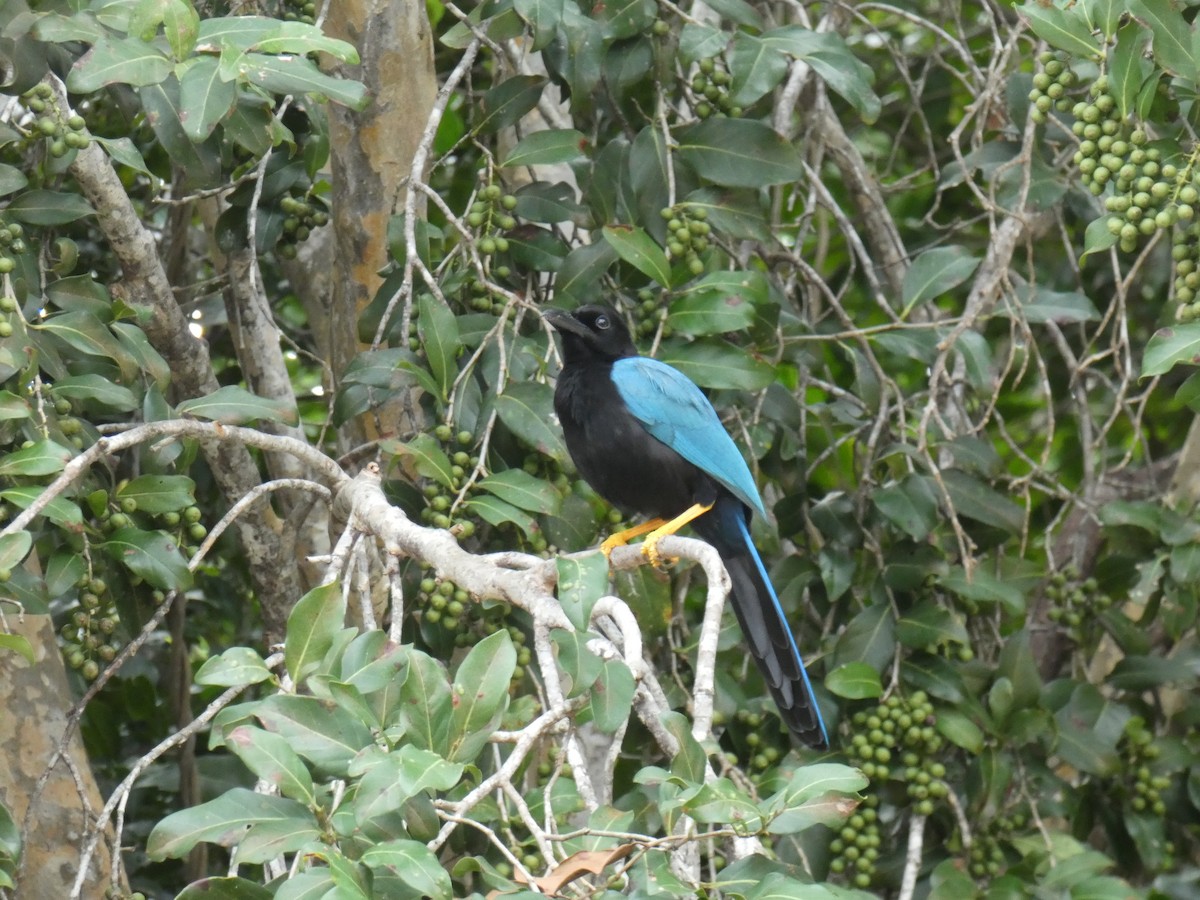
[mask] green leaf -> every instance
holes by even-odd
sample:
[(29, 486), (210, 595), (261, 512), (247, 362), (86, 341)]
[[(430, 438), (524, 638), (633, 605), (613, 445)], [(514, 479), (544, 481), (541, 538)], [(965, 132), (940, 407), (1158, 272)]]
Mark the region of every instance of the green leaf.
[(434, 900), (448, 900), (453, 896), (450, 876), (435, 854), (420, 842), (400, 839), (375, 843), (362, 853), (361, 862), (378, 873), (388, 873), (395, 876), (417, 896), (428, 897)]
[(207, 419), (233, 425), (247, 423), (259, 420), (279, 422), (285, 424), (296, 424), (298, 417), (294, 402), (258, 397), (245, 388), (235, 385), (227, 385), (208, 395), (183, 401), (177, 407), (177, 412), (196, 418)]
[(411, 650), (408, 674), (401, 691), (401, 723), (404, 727), (407, 740), (419, 748), (426, 749), (445, 757), (448, 750), (448, 734), (452, 704), (451, 688), (443, 668), (434, 659), (419, 651)]
[(0, 476), (17, 476), (38, 477), (60, 473), (66, 464), (75, 455), (75, 451), (47, 439), (43, 439), (34, 443), (29, 447), (0, 456)]
[(605, 660), (600, 675), (592, 687), (591, 704), (595, 725), (604, 733), (613, 734), (628, 720), (636, 687), (633, 676), (626, 664), (619, 660)]
[(496, 526), (510, 523), (515, 525), (530, 538), (540, 530), (536, 519), (524, 511), (492, 495), (477, 495), (464, 503), (465, 508), (490, 524)]
[(803, 175), (803, 163), (796, 148), (768, 126), (755, 120), (714, 117), (682, 130), (679, 138), (678, 157), (689, 166), (702, 178), (712, 183), (732, 187), (760, 187), (797, 181)]
[(247, 49), (269, 54), (304, 55), (311, 53), (323, 53), (350, 65), (358, 65), (360, 61), (359, 54), (353, 44), (327, 35), (316, 25), (297, 21), (281, 21), (268, 19), (272, 26), (270, 30), (256, 39)]
[(566, 460), (566, 449), (559, 429), (553, 422), (553, 390), (548, 384), (529, 382), (510, 382), (495, 400), (495, 407), (500, 419), (510, 431), (530, 447), (561, 462)]
[(453, 312), (443, 303), (431, 295), (424, 294), (419, 298), (418, 333), (431, 371), (439, 385), (441, 399), (445, 400), (458, 372), (456, 360), (461, 347), (457, 322)]
[(108, 554), (153, 586), (165, 590), (186, 589), (192, 585), (192, 574), (173, 537), (162, 531), (143, 531), (133, 526), (116, 530), (101, 547)]
[(1042, 683), (1038, 668), (1038, 662), (1033, 653), (1028, 629), (1024, 629), (1007, 637), (1001, 650), (996, 667), (997, 675), (1008, 679), (1013, 686), (1012, 705), (1015, 710), (1036, 705), (1042, 690)]
[(973, 755), (978, 755), (984, 748), (984, 735), (981, 729), (962, 712), (955, 709), (942, 708), (937, 711), (935, 726), (936, 730), (951, 743), (966, 750)]
[[(599, 676), (602, 664), (600, 659), (587, 646), (587, 642), (591, 636), (588, 632), (563, 629), (556, 629), (551, 632), (551, 640), (557, 652), (556, 660), (559, 668), (569, 681), (564, 687), (564, 696), (573, 697), (589, 690)], [(557, 561), (561, 564), (564, 560), (561, 556)]]
[(68, 91), (78, 94), (91, 94), (111, 84), (125, 84), (135, 87), (158, 84), (171, 75), (174, 65), (172, 60), (156, 48), (137, 37), (114, 38), (104, 35), (75, 64), (66, 79)]
[(284, 653), (285, 666), (294, 683), (300, 684), (307, 674), (317, 667), (332, 645), (335, 637), (343, 628), (346, 611), (346, 604), (339, 582), (332, 582), (314, 588), (297, 601), (288, 617)]
[(225, 687), (230, 687), (260, 683), (270, 680), (273, 676), (260, 655), (251, 647), (231, 647), (221, 654), (207, 659), (197, 672), (194, 678), (195, 684)]
[(280, 94), (313, 94), (341, 104), (356, 111), (364, 109), (368, 101), (365, 86), (360, 82), (331, 76), (321, 71), (313, 61), (304, 55), (284, 56), (280, 57), (248, 52), (239, 59), (239, 73), (247, 81), (273, 93)]
[(840, 95), (854, 107), (865, 122), (872, 123), (878, 119), (882, 103), (871, 87), (874, 77), (873, 70), (853, 55), (843, 38), (836, 32), (815, 32), (800, 26), (791, 25), (766, 31), (762, 37), (764, 42), (809, 64), (826, 85)]
[[(15, 652), (22, 656), (31, 667), (35, 664), (36, 658), (33, 648), (29, 640), (24, 636), (0, 632), (0, 656), (6, 652)], [(4, 861), (0, 857), (0, 862)]]
[(373, 739), (369, 727), (359, 719), (332, 701), (309, 696), (282, 694), (274, 694), (254, 705), (253, 714), (269, 732), (278, 734), (287, 740), (293, 750), (322, 771), (338, 777), (346, 776), (351, 762)]
[[(1026, 321), (1033, 323), (1055, 322), (1062, 324), (1072, 324), (1099, 320), (1101, 316), (1090, 299), (1079, 291), (1059, 292), (1040, 287), (1034, 288), (1026, 287), (1018, 288), (1017, 295), (1021, 301), (1021, 309)], [(999, 314), (1004, 315), (1006, 311), (1000, 310)]]
[(592, 610), (596, 601), (608, 591), (608, 562), (602, 553), (569, 557), (559, 556), (556, 561), (559, 602), (572, 625), (580, 632), (586, 632), (589, 627)]
[(848, 699), (864, 699), (880, 697), (883, 691), (879, 673), (865, 662), (850, 662), (839, 666), (828, 674), (825, 679), (825, 685), (834, 695)]
[(1198, 677), (1191, 664), (1186, 660), (1169, 657), (1165, 658), (1141, 655), (1129, 655), (1120, 661), (1106, 680), (1107, 684), (1114, 688), (1139, 692), (1156, 689), (1167, 684), (1181, 684), (1191, 691)]
[(20, 531), (0, 536), (0, 570), (10, 571), (22, 562), (32, 546), (32, 535), (26, 531)]
[[(176, 895), (175, 900), (270, 900), (278, 895), (259, 884), (240, 877), (218, 877), (214, 876), (200, 879), (191, 883)], [(301, 848), (294, 847), (286, 850), (277, 850), (258, 862), (264, 862), (284, 852), (293, 852)], [(245, 841), (237, 846), (237, 859), (239, 863), (251, 861), (243, 857)], [(321, 833), (314, 827), (312, 833), (314, 840)], [(264, 826), (256, 826), (255, 830)]]
[(965, 625), (958, 614), (942, 606), (935, 599), (926, 599), (902, 613), (896, 623), (896, 635), (898, 640), (907, 647), (920, 650), (948, 643), (968, 644), (970, 640)]
[(688, 22), (684, 26), (680, 33), (679, 44), (679, 53), (681, 61), (688, 64), (697, 62), (701, 59), (715, 57), (724, 50), (729, 38), (727, 33), (710, 25)]
[(0, 421), (21, 420), (29, 418), (31, 414), (31, 406), (27, 400), (9, 391), (0, 389)]
[(1100, 55), (1096, 39), (1091, 32), (1091, 28), (1085, 20), (1080, 8), (1063, 9), (1052, 5), (1035, 2), (1028, 2), (1018, 8), (1020, 13), (1026, 17), (1033, 32), (1052, 46), (1073, 56), (1096, 60)]
[(387, 441), (381, 444), (381, 450), (394, 456), (410, 479), (415, 480), (418, 476), (432, 479), (446, 488), (451, 488), (453, 484), (452, 465), (450, 460), (434, 435), (422, 432), (406, 443), (395, 441)]
[(467, 762), (474, 759), (498, 724), (499, 717), (507, 707), (509, 684), (516, 666), (517, 654), (508, 631), (502, 629), (475, 644), (459, 666), (451, 689), (454, 697), (450, 727), (450, 751), (446, 757), (453, 762)]
[(256, 727), (240, 726), (232, 731), (226, 738), (226, 744), (258, 778), (278, 788), (283, 795), (311, 807), (316, 805), (317, 800), (311, 775), (300, 758), (285, 738)]
[(1127, 708), (1104, 697), (1094, 685), (1078, 684), (1067, 703), (1055, 713), (1056, 739), (1053, 750), (1063, 761), (1084, 772), (1101, 776), (1112, 774), (1121, 762), (1116, 747), (1132, 714)]
[(886, 603), (876, 603), (860, 611), (845, 627), (836, 642), (830, 665), (832, 669), (854, 662), (862, 662), (876, 671), (881, 671), (892, 664), (895, 651), (894, 620), (891, 606)]
[(550, 129), (531, 133), (518, 142), (505, 157), (502, 166), (507, 167), (561, 164), (583, 158), (588, 143), (586, 137), (579, 131), (572, 129)]
[(311, 814), (300, 804), (290, 799), (259, 793), (243, 788), (234, 788), (214, 800), (168, 815), (155, 826), (147, 841), (147, 852), (153, 860), (185, 857), (197, 843), (206, 842), (233, 848), (243, 836), (248, 826), (273, 821), (279, 822), (293, 820), (300, 822), (312, 822)]
[(1123, 0), (1084, 0), (1084, 11), (1092, 27), (1100, 30), (1106, 38), (1112, 37), (1116, 32), (1125, 8)]
[(942, 472), (942, 477), (956, 514), (1017, 534), (1021, 532), (1025, 519), (1025, 512), (1022, 507), (978, 478), (958, 469), (947, 469)]
[[(81, 533), (83, 529), (83, 515), (79, 505), (60, 495), (52, 498), (39, 514), (53, 523), (75, 533)], [(41, 486), (26, 485), (10, 488), (0, 493), (0, 497), (22, 510), (26, 509), (48, 489)]]
[(1197, 75), (1197, 65), (1192, 53), (1193, 29), (1177, 7), (1169, 0), (1128, 0), (1128, 11), (1153, 33), (1152, 54), (1155, 61), (1170, 74), (1195, 82)]
[(216, 57), (206, 56), (199, 58), (187, 68), (180, 80), (180, 117), (185, 133), (194, 141), (198, 142), (206, 139), (220, 122), (226, 118), (235, 106), (237, 98), (237, 82), (222, 80), (219, 74), (219, 65)]
[(955, 245), (927, 250), (915, 258), (904, 275), (902, 291), (905, 314), (919, 304), (936, 298), (967, 280), (978, 267), (980, 260), (970, 255), (963, 247)]
[(544, 49), (555, 37), (564, 14), (564, 0), (514, 0), (514, 10), (526, 23), (534, 35), (530, 50), (537, 51)]
[(773, 367), (765, 361), (752, 356), (746, 351), (721, 341), (698, 341), (686, 344), (674, 343), (663, 348), (661, 356), (662, 361), (676, 367), (701, 387), (716, 389), (760, 390), (774, 381), (775, 373)]
[(1141, 378), (1163, 375), (1177, 364), (1200, 365), (1200, 321), (1160, 329), (1153, 334), (1146, 345), (1143, 356)]
[(137, 503), (137, 510), (144, 513), (157, 514), (178, 511), (195, 504), (194, 489), (195, 485), (191, 478), (181, 475), (143, 475), (135, 478), (118, 487), (115, 494), (118, 500), (131, 499)]
[(846, 819), (856, 804), (848, 801), (869, 787), (867, 778), (857, 769), (837, 763), (817, 763), (788, 770), (788, 783), (762, 805), (773, 817), (768, 827), (769, 832), (775, 834), (789, 834), (798, 832), (817, 824), (833, 826)]
[(43, 227), (63, 225), (94, 214), (94, 210), (83, 197), (78, 194), (42, 189), (35, 189), (21, 194), (10, 202), (5, 209), (6, 214), (19, 222)]
[(510, 469), (489, 476), (478, 482), (478, 487), (493, 494), (518, 508), (541, 514), (556, 515), (561, 507), (562, 497), (554, 486), (543, 479), (533, 476), (521, 469)]
[(922, 541), (938, 525), (938, 499), (930, 478), (913, 472), (899, 482), (887, 485), (871, 492), (871, 502), (886, 518), (916, 541)]
[(131, 390), (98, 374), (85, 374), (58, 379), (52, 386), (52, 392), (55, 397), (62, 397), (69, 400), (90, 401), (120, 412), (131, 412), (139, 408), (141, 403)]
[(111, 359), (119, 366), (125, 379), (132, 381), (138, 373), (137, 362), (133, 357), (100, 319), (89, 311), (77, 310), (52, 316), (35, 325), (29, 327), (52, 334), (80, 352), (89, 355)]
[(28, 185), (28, 179), (20, 170), (13, 166), (6, 164), (0, 164), (0, 197), (20, 191)]
[(679, 290), (670, 305), (668, 322), (677, 333), (698, 336), (740, 331), (748, 328), (754, 323), (758, 305), (766, 302), (769, 295), (768, 284), (764, 273), (752, 271), (713, 272)]
[(762, 826), (762, 812), (747, 793), (738, 787), (729, 778), (720, 777), (704, 784), (683, 804), (683, 809), (697, 822), (707, 824), (729, 824), (749, 832), (758, 831)]
[(730, 87), (730, 100), (737, 106), (749, 106), (773, 90), (785, 77), (789, 67), (788, 60), (778, 48), (764, 40), (739, 31), (734, 36), (726, 56), (732, 80)]
[[(520, 75), (510, 77), (489, 89), (480, 100), (479, 120), (473, 131), (479, 135), (491, 134), (515, 124), (537, 105), (547, 83), (545, 77), (530, 75)], [(562, 0), (558, 0), (560, 12)]]
[(642, 228), (624, 225), (603, 227), (603, 236), (622, 259), (664, 287), (670, 286), (670, 265), (664, 252)]
[(577, 247), (570, 251), (560, 266), (555, 279), (555, 290), (557, 299), (565, 301), (572, 300), (582, 304), (594, 299), (595, 285), (618, 257), (614, 248), (606, 241), (596, 241), (590, 244)]
[(938, 580), (945, 589), (972, 602), (989, 606), (999, 604), (1014, 616), (1021, 615), (1025, 609), (1025, 598), (1020, 589), (997, 578), (977, 567), (969, 579), (961, 566), (955, 566)]
[(1153, 65), (1145, 57), (1146, 47), (1151, 38), (1151, 33), (1138, 23), (1130, 21), (1117, 32), (1117, 45), (1110, 53), (1109, 72), (1109, 93), (1117, 100), (1117, 109), (1123, 119), (1134, 113), (1142, 86), (1151, 73)]

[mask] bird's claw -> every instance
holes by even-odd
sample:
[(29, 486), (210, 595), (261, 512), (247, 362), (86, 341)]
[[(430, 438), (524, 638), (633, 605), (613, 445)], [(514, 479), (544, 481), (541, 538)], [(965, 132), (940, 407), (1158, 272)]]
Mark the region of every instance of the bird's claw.
[(667, 566), (676, 562), (676, 557), (665, 557), (660, 554), (657, 548), (659, 538), (652, 535), (643, 542), (641, 551), (643, 555), (651, 565), (653, 567), (658, 570), (665, 570)]
[(627, 540), (619, 533), (610, 536), (602, 542), (599, 548), (607, 560), (611, 560), (611, 555), (613, 551), (619, 547), (627, 545)]

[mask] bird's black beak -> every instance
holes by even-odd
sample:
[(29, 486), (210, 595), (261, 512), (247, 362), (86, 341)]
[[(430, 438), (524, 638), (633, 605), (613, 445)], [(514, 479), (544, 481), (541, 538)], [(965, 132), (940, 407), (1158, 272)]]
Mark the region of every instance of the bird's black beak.
[(587, 336), (589, 332), (586, 326), (566, 311), (554, 308), (541, 311), (542, 317), (553, 327), (561, 332), (572, 333), (581, 336)]

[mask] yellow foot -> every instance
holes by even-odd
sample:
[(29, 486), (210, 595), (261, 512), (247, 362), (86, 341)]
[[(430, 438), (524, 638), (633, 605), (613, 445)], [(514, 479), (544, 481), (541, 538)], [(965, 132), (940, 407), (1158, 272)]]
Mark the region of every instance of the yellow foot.
[[(683, 526), (712, 508), (712, 504), (695, 504), (671, 520), (661, 524), (647, 536), (642, 546), (642, 553), (653, 566), (660, 569), (663, 565), (664, 559), (657, 550), (657, 544), (664, 537), (675, 533)], [(675, 558), (666, 558), (673, 562)]]
[(612, 535), (601, 544), (600, 550), (608, 559), (615, 548), (627, 545), (630, 539), (653, 531), (665, 523), (662, 518), (655, 518), (628, 529), (620, 531)]
[(657, 545), (659, 541), (666, 534), (651, 533), (643, 543), (641, 551), (643, 555), (655, 569), (665, 569), (667, 565), (675, 563), (678, 559), (674, 557), (664, 557), (657, 551)]

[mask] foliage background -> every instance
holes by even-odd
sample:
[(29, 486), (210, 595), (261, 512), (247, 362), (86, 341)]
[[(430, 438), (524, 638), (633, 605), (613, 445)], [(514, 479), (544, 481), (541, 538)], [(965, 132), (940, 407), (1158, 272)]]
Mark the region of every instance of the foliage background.
[[(1193, 326), (1163, 328), (1191, 304), (1188, 202), (1200, 60), (1191, 8), (1144, 0), (1069, 5), (704, 3), (502, 0), (471, 6), (130, 3), (9, 1), (0, 11), (0, 271), (2, 688), (0, 891), (12, 896), (441, 897), (562, 890), (572, 896), (1194, 897), (1200, 780), (1196, 723), (1197, 440)], [(651, 573), (632, 550), (614, 555), (615, 582), (590, 547), (620, 519), (575, 478), (550, 412), (556, 353), (537, 309), (602, 299), (617, 306), (650, 351), (704, 386), (753, 464), (774, 519), (754, 525), (838, 736), (827, 759), (791, 747), (719, 608), (721, 574), (703, 545), (671, 541), (687, 565)], [(1129, 159), (1145, 135), (1153, 226), (1124, 235), (1108, 198), (1135, 191), (1094, 178), (1080, 109), (1104, 96)]]

